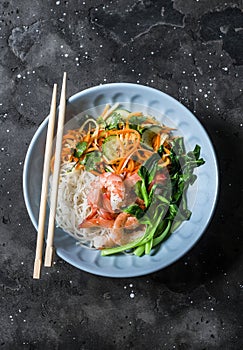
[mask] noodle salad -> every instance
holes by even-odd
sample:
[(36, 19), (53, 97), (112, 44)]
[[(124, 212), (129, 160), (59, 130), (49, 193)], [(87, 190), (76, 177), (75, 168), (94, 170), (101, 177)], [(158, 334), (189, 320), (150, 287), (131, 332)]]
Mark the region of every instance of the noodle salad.
[(173, 136), (173, 129), (161, 124), (153, 117), (145, 115), (141, 112), (130, 112), (124, 109), (120, 109), (118, 103), (111, 107), (107, 104), (101, 115), (96, 119), (88, 116), (80, 128), (69, 130), (63, 137), (60, 178), (59, 184), (56, 217), (57, 226), (75, 237), (80, 243), (96, 249), (100, 249), (102, 256), (123, 252), (140, 256), (148, 254), (178, 228), (183, 221), (190, 219), (191, 212), (188, 208), (186, 195), (188, 187), (193, 184), (196, 179), (194, 169), (205, 162), (200, 156), (200, 146), (196, 145), (193, 151), (186, 152), (183, 137)]

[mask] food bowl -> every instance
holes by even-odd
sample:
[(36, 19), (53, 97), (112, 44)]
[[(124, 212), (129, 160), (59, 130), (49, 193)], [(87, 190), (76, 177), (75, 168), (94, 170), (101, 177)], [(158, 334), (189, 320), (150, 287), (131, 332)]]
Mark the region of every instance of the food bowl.
[[(139, 257), (133, 255), (119, 254), (108, 256), (101, 256), (100, 251), (78, 245), (76, 240), (60, 228), (56, 228), (54, 244), (58, 255), (67, 262), (80, 269), (98, 275), (113, 277), (131, 277), (148, 274), (163, 268), (174, 262), (181, 257), (195, 244), (205, 231), (212, 216), (216, 204), (218, 189), (218, 171), (216, 159), (212, 144), (204, 128), (193, 114), (181, 104), (173, 98), (164, 93), (149, 87), (127, 83), (114, 83), (90, 88), (76, 94), (67, 100), (66, 121), (77, 121), (79, 115), (88, 111), (97, 111), (106, 103), (113, 104), (118, 102), (129, 110), (139, 110), (145, 113), (154, 115), (158, 121), (176, 129), (175, 134), (183, 136), (185, 141), (186, 150), (192, 150), (196, 144), (201, 145), (201, 155), (206, 161), (204, 165), (196, 170), (197, 180), (188, 190), (188, 206), (192, 213), (190, 220), (185, 222), (162, 244), (156, 250), (153, 254)], [(46, 118), (36, 132), (30, 144), (26, 157), (23, 176), (23, 187), (26, 206), (33, 225), (37, 229), (43, 165), (45, 141), (48, 119)]]

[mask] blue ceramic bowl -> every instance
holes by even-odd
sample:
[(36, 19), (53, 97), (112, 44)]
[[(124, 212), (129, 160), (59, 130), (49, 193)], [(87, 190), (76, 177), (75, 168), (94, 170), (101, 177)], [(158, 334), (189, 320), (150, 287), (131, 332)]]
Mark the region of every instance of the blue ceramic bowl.
[[(78, 121), (77, 115), (89, 109), (94, 109), (99, 111), (100, 107), (107, 103), (113, 104), (119, 102), (130, 110), (138, 110), (152, 114), (161, 122), (177, 129), (176, 133), (184, 137), (187, 150), (192, 150), (197, 143), (201, 146), (201, 156), (205, 159), (206, 163), (196, 170), (197, 180), (188, 191), (188, 205), (192, 213), (190, 220), (183, 223), (159, 248), (154, 255), (140, 257), (122, 254), (111, 256), (101, 257), (99, 251), (86, 248), (76, 244), (76, 240), (59, 228), (55, 229), (55, 245), (57, 254), (67, 262), (80, 269), (94, 274), (112, 277), (131, 277), (143, 275), (154, 272), (171, 264), (181, 257), (195, 244), (205, 231), (210, 221), (216, 204), (218, 189), (218, 171), (216, 159), (212, 144), (205, 130), (195, 116), (185, 107), (175, 99), (158, 90), (145, 86), (127, 83), (115, 83), (90, 88), (74, 95), (67, 102), (66, 120)], [(37, 229), (43, 165), (45, 141), (48, 120), (48, 116), (37, 130), (30, 144), (25, 160), (23, 176), (23, 189), (26, 206), (33, 225)]]

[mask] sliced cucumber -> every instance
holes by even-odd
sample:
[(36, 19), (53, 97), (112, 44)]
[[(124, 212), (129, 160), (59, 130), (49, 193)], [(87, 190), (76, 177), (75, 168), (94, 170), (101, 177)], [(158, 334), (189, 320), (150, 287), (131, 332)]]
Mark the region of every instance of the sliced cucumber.
[(102, 147), (103, 155), (110, 161), (121, 156), (122, 148), (121, 150), (121, 145), (118, 139), (117, 140), (117, 136), (109, 136), (103, 144)]
[(128, 110), (124, 109), (116, 109), (114, 112), (118, 114), (120, 114), (121, 117), (125, 119), (127, 118), (130, 113)]
[(143, 133), (142, 134), (142, 142), (143, 142), (147, 145), (151, 147), (152, 147), (152, 143), (154, 136), (158, 134), (161, 130), (161, 127), (156, 125), (152, 125), (151, 127), (145, 129)]

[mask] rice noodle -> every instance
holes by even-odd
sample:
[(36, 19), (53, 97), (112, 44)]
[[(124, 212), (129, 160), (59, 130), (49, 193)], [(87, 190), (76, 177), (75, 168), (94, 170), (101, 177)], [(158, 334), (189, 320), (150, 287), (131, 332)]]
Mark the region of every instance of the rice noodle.
[(101, 237), (108, 234), (108, 229), (100, 228), (81, 229), (77, 226), (88, 216), (91, 211), (91, 208), (86, 197), (92, 188), (91, 183), (95, 180), (96, 176), (89, 172), (84, 171), (80, 169), (70, 171), (76, 163), (64, 163), (61, 167), (58, 194), (56, 214), (56, 225), (76, 238), (80, 243), (87, 243), (91, 246), (94, 246), (92, 241), (96, 236)]

